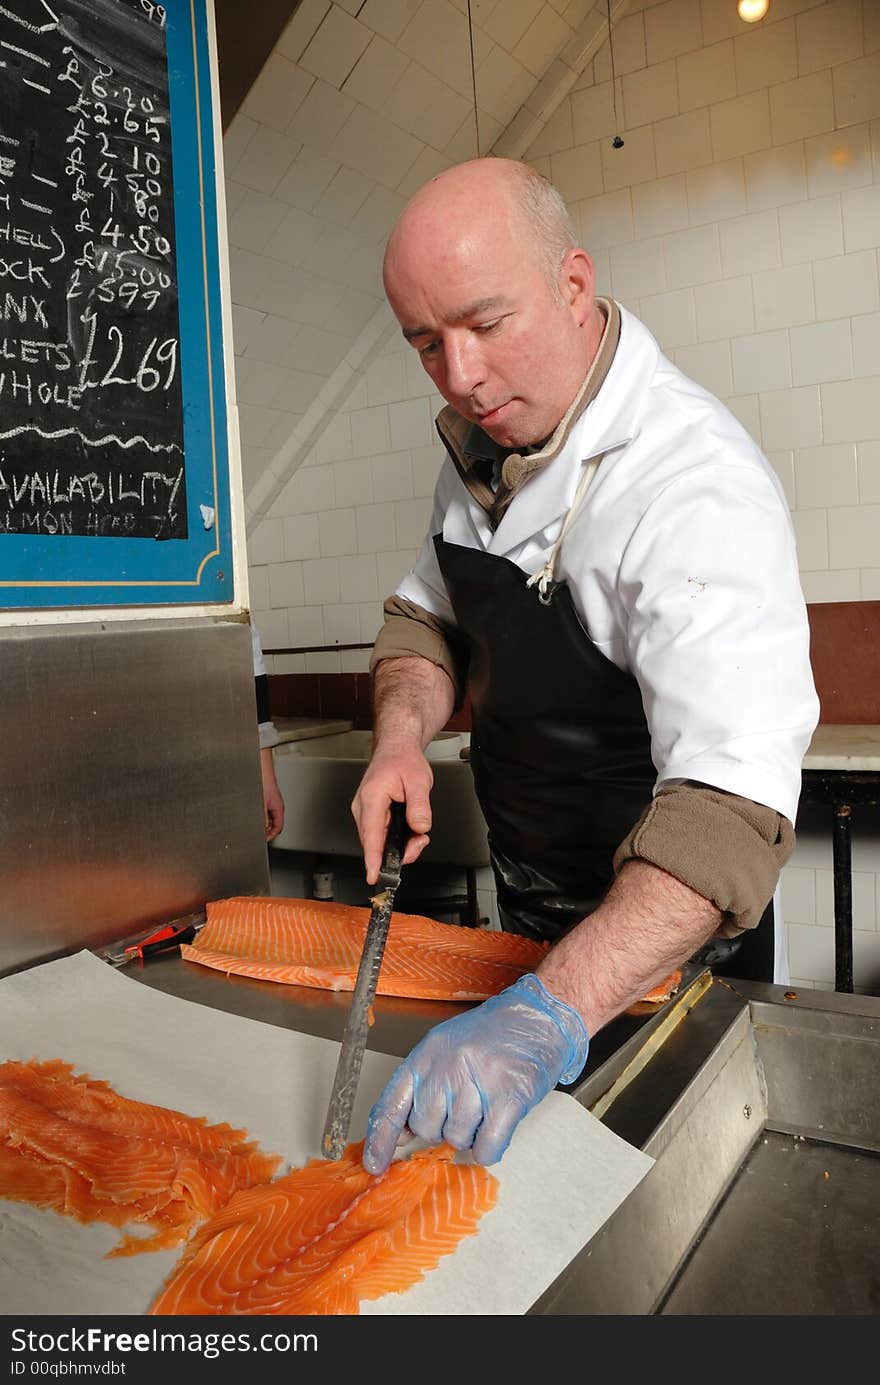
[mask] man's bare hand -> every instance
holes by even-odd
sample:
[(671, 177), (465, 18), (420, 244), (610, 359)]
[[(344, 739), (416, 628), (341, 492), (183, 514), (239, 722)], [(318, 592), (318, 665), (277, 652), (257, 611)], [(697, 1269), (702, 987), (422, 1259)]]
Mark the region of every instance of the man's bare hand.
[(284, 825), (285, 805), (276, 777), (272, 752), (272, 748), (262, 748), (260, 753), (266, 842), (271, 842), (280, 834)]
[(378, 877), (390, 816), (390, 802), (404, 803), (410, 834), (402, 862), (403, 866), (413, 863), (427, 846), (432, 822), (430, 795), (434, 776), (423, 750), (451, 716), (455, 689), (445, 671), (419, 655), (381, 660), (374, 675), (374, 713), (373, 754), (351, 806), (363, 849), (367, 883), (374, 884)]
[(418, 744), (377, 750), (364, 775), (351, 806), (363, 849), (367, 883), (373, 885), (378, 878), (390, 815), (390, 802), (405, 802), (407, 821), (411, 834), (401, 864), (408, 865), (415, 861), (428, 844), (432, 818), (430, 797), (434, 777), (429, 764)]

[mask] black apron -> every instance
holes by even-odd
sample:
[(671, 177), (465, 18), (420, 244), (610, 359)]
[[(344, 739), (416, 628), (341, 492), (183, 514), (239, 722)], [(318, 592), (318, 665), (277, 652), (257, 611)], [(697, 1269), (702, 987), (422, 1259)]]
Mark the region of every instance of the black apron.
[(650, 802), (657, 772), (651, 760), (649, 735), (638, 683), (598, 651), (581, 624), (567, 586), (556, 583), (544, 600), (521, 569), (504, 557), (449, 543), (438, 534), (433, 541), (459, 629), (470, 651), (468, 682), (472, 707), (471, 761), (477, 794), (486, 820), (502, 928), (552, 942), (597, 906), (613, 879), (613, 853)]

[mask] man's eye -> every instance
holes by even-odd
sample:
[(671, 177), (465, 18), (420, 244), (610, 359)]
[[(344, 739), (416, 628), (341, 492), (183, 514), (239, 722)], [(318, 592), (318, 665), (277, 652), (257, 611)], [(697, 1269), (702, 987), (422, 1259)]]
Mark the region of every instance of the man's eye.
[(431, 341), (424, 346), (417, 348), (421, 357), (431, 356), (435, 354), (439, 348), (439, 342), (435, 341)]
[(500, 326), (502, 319), (497, 319), (484, 323), (478, 324), (475, 329), (478, 332), (482, 334), (489, 334)]

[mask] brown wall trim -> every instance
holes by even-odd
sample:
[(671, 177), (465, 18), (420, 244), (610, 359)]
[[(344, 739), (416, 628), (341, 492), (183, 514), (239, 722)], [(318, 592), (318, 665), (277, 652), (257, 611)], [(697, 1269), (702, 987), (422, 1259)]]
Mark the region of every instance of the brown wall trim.
[[(373, 723), (371, 681), (369, 673), (353, 674), (270, 674), (268, 680), (271, 713), (273, 717), (315, 717), (351, 719), (356, 729), (370, 729)], [(464, 705), (449, 721), (446, 730), (471, 730), (470, 705), (467, 700)]]
[(880, 724), (880, 601), (817, 603), (807, 606), (811, 632), (810, 656), (821, 707), (821, 722), (828, 724)]
[[(820, 721), (824, 724), (880, 724), (880, 601), (817, 603), (807, 606), (811, 635), (810, 656), (821, 708)], [(370, 674), (293, 674), (269, 675), (270, 705), (274, 716), (313, 716), (351, 718), (357, 728), (367, 729), (373, 725)], [(468, 700), (448, 724), (448, 729), (471, 730), (470, 704)]]

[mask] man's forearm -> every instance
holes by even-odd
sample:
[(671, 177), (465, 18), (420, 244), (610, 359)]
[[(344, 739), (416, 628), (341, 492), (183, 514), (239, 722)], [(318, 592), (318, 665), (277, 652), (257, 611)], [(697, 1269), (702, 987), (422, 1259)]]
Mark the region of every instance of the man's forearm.
[(666, 872), (646, 862), (630, 861), (623, 867), (600, 906), (555, 945), (536, 970), (546, 988), (580, 1012), (591, 1037), (626, 1008), (641, 998), (649, 989), (688, 959), (715, 931), (722, 916), (716, 906)]
[(416, 741), (422, 750), (447, 723), (454, 707), (454, 687), (448, 676), (438, 665), (418, 656), (383, 659), (376, 668), (374, 675), (374, 751), (392, 749), (398, 745), (411, 745)]

